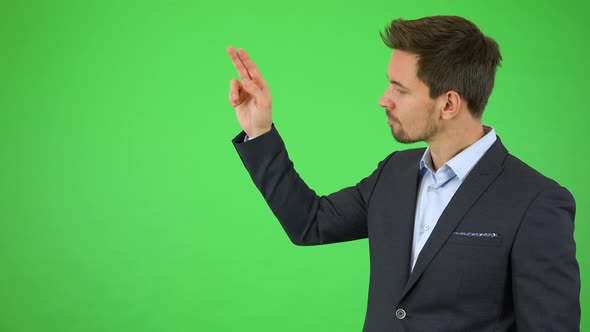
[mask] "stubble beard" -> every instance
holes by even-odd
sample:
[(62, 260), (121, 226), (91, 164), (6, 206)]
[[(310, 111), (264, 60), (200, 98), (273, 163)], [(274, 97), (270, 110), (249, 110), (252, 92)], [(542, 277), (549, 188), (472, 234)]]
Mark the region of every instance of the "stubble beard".
[(410, 144), (422, 141), (426, 141), (437, 134), (439, 132), (439, 128), (436, 124), (432, 119), (432, 113), (435, 111), (433, 106), (428, 113), (426, 125), (423, 131), (415, 137), (410, 137), (408, 133), (404, 129), (400, 122), (396, 119), (392, 119), (399, 127), (398, 131), (394, 130), (393, 124), (391, 127), (392, 134), (395, 140), (400, 143), (405, 144)]

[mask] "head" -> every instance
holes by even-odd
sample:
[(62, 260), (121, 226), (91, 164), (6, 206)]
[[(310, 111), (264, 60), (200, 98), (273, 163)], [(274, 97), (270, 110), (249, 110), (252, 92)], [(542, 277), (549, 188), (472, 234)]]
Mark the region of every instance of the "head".
[(392, 49), (391, 57), (387, 72), (388, 87), (378, 103), (385, 108), (395, 139), (403, 143), (422, 141), (428, 142), (451, 126), (460, 126), (464, 123), (480, 123), (483, 112), (493, 88), (496, 70), (502, 60), (498, 45), (494, 40), (484, 35), (472, 22), (458, 16), (433, 16), (414, 20), (395, 19), (386, 29), (385, 33), (380, 33), (385, 44)]

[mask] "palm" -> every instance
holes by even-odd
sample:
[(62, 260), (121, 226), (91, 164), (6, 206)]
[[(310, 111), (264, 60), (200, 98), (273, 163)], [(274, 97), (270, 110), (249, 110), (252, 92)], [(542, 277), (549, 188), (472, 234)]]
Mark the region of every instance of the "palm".
[(241, 91), (240, 93), (245, 95), (243, 100), (240, 104), (235, 107), (236, 114), (239, 123), (242, 128), (255, 128), (259, 124), (267, 122), (267, 120), (270, 120), (270, 114), (266, 114), (257, 103), (256, 98), (250, 94), (245, 91)]

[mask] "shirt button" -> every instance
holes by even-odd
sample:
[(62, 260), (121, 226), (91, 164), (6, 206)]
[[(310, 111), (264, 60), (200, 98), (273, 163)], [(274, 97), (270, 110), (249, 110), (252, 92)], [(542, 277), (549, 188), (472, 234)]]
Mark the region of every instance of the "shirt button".
[(430, 227), (429, 225), (425, 225), (424, 228), (425, 231), (427, 231), (431, 228)]
[(396, 317), (401, 320), (405, 318), (406, 317), (406, 313), (404, 309), (397, 309), (395, 315), (396, 313)]

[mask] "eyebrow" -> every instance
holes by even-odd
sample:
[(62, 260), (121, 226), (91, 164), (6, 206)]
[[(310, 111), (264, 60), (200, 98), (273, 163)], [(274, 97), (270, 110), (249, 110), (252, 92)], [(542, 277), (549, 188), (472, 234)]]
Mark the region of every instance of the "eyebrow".
[(399, 82), (394, 80), (389, 79), (389, 77), (386, 73), (386, 76), (390, 83), (395, 84), (405, 89), (409, 90), (411, 90)]

